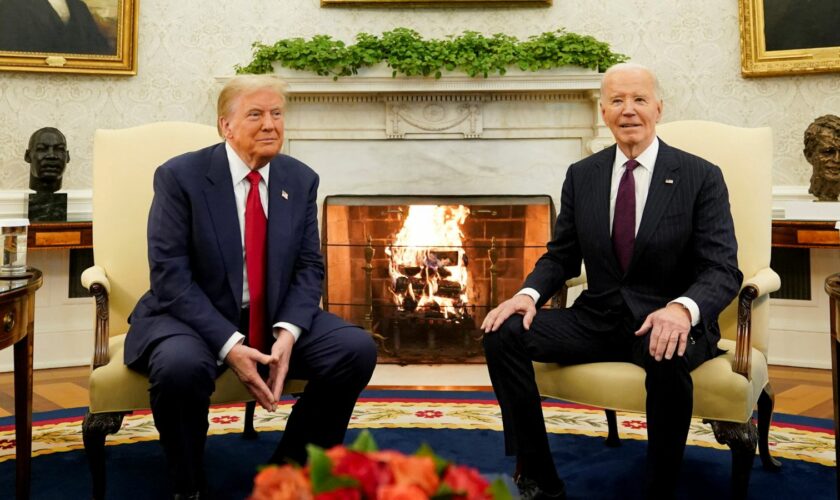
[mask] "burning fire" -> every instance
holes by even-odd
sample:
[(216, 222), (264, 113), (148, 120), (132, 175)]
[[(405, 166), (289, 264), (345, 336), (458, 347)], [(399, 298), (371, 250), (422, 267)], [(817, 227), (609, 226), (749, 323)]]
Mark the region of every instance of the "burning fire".
[(407, 312), (421, 311), (430, 316), (459, 317), (465, 315), (467, 302), (467, 257), (464, 250), (464, 238), (461, 227), (469, 214), (469, 208), (462, 206), (411, 205), (404, 223), (392, 244), (385, 252), (390, 258), (391, 291), (399, 308)]

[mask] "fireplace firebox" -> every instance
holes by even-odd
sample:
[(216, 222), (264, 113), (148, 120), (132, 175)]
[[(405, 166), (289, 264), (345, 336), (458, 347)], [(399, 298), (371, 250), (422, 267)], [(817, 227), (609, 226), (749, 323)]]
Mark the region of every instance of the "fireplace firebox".
[(554, 209), (550, 196), (366, 196), (336, 195), (324, 199), (322, 242), (327, 271), (323, 307), (328, 310), (371, 331), (379, 343), (379, 361), (386, 363), (483, 363), (479, 326), (487, 312), (500, 301), (514, 294), (543, 251), (550, 236)]

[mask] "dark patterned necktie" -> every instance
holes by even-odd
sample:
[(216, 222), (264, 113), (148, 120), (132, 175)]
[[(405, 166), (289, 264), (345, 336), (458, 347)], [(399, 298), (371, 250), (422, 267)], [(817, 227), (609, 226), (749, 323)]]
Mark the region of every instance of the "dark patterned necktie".
[(635, 160), (630, 159), (625, 164), (626, 169), (620, 180), (616, 200), (613, 221), (612, 241), (615, 254), (621, 268), (622, 272), (626, 272), (632, 257), (635, 239), (636, 215), (635, 184), (633, 170), (640, 164)]
[(251, 171), (247, 177), (251, 185), (246, 201), (245, 216), (245, 257), (250, 299), (248, 345), (262, 351), (264, 347), (265, 295), (266, 253), (266, 232), (267, 222), (260, 197), (259, 186), (261, 175), (256, 171)]

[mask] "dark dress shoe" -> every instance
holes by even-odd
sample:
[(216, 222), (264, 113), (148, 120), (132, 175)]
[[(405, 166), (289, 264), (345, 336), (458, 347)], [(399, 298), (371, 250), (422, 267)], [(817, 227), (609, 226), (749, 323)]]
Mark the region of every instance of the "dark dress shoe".
[(520, 475), (515, 479), (515, 483), (519, 491), (521, 500), (565, 500), (566, 496), (565, 485), (561, 480), (559, 489), (555, 492), (550, 493), (545, 491), (534, 481), (526, 477)]

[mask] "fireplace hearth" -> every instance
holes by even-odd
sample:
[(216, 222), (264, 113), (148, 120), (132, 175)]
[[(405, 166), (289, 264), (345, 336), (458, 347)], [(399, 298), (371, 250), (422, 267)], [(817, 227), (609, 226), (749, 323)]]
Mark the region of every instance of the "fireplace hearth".
[(514, 294), (542, 251), (550, 235), (553, 207), (550, 196), (348, 196), (327, 196), (324, 203), (323, 251), (327, 267), (323, 308), (372, 331), (380, 346), (379, 361), (387, 363), (483, 363), (479, 327), (486, 314), (500, 299)]

